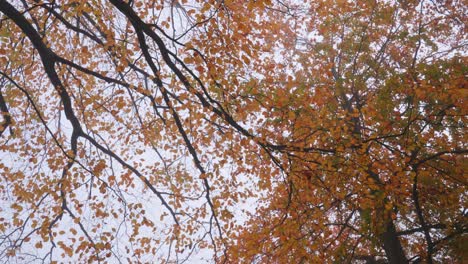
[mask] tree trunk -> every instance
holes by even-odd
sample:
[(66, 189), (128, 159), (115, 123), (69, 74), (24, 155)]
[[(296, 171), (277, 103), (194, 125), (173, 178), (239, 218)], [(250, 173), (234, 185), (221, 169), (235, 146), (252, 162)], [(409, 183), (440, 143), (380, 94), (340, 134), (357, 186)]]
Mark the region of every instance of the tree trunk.
[(396, 233), (396, 230), (392, 220), (390, 220), (386, 227), (385, 232), (381, 236), (382, 243), (388, 260), (390, 264), (404, 264), (409, 263), (405, 255), (404, 251), (402, 247), (399, 239)]

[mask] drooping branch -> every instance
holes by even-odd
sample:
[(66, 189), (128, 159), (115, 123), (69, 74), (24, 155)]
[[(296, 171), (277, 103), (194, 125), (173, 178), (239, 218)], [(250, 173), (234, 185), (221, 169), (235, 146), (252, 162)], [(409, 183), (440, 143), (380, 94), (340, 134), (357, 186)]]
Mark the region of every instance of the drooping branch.
[(220, 237), (223, 238), (223, 233), (218, 218), (216, 211), (213, 204), (210, 192), (211, 188), (208, 181), (206, 173), (207, 173), (202, 164), (195, 149), (192, 144), (183, 126), (181, 119), (179, 115), (172, 105), (171, 101), (168, 95), (167, 91), (162, 82), (159, 76), (159, 72), (150, 55), (143, 31), (133, 22), (133, 25), (137, 33), (139, 44), (144, 56), (146, 61), (150, 67), (153, 72), (154, 76), (154, 80), (162, 94), (165, 102), (168, 107), (175, 122), (180, 135), (181, 135), (192, 157), (196, 167), (199, 171), (201, 175), (205, 188), (206, 196), (205, 196), (210, 208), (213, 218), (214, 216), (215, 221)]
[[(139, 171), (127, 163), (113, 152), (104, 147), (83, 131), (79, 120), (74, 113), (71, 98), (59, 77), (55, 69), (55, 64), (59, 62), (64, 62), (65, 60), (57, 55), (49, 48), (45, 45), (38, 33), (21, 13), (13, 6), (5, 0), (0, 0), (0, 11), (12, 20), (24, 32), (40, 55), (41, 61), (44, 67), (44, 70), (52, 84), (55, 88), (61, 99), (64, 109), (65, 115), (72, 125), (74, 134), (78, 137), (83, 137), (89, 141), (96, 147), (106, 154), (117, 160), (123, 167), (127, 168), (140, 178), (159, 199), (164, 206), (171, 214), (176, 224), (179, 224), (177, 219), (176, 214), (166, 201), (161, 193), (151, 184), (147, 178), (142, 175)], [(77, 65), (69, 63), (89, 74), (97, 74)]]

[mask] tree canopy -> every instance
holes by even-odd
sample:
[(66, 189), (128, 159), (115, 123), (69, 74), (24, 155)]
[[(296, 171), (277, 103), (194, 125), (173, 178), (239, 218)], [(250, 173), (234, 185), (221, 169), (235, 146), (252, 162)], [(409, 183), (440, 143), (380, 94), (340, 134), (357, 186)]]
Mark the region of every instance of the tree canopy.
[(462, 0), (308, 0), (164, 0), (154, 1), (126, 0), (51, 0), (0, 0), (0, 262), (110, 262), (177, 263), (181, 262), (262, 263), (459, 263), (468, 258), (467, 141), (467, 2)]

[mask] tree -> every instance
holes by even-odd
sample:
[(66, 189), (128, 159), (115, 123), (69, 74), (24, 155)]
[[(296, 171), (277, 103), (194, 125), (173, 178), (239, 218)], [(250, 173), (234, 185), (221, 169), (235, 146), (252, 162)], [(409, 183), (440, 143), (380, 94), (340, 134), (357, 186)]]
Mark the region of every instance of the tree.
[(1, 206), (0, 215), (0, 259), (7, 262), (75, 260), (79, 261), (180, 262), (202, 258), (218, 262), (307, 263), (358, 263), (461, 262), (466, 256), (467, 233), (466, 166), (466, 63), (466, 5), (461, 1), (215, 1), (122, 1), (12, 1), (0, 0), (0, 103), (1, 111), (0, 144)]

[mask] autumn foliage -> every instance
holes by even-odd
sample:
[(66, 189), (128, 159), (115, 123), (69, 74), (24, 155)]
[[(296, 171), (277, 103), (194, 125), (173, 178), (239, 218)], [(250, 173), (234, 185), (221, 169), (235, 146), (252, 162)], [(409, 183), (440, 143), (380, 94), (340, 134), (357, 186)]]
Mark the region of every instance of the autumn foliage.
[(173, 0), (144, 1), (108, 0), (75, 1), (0, 0), (0, 261), (11, 263), (39, 262), (172, 263), (422, 263), (460, 263), (468, 258), (467, 141), (467, 1), (419, 0), (311, 0), (307, 1)]

